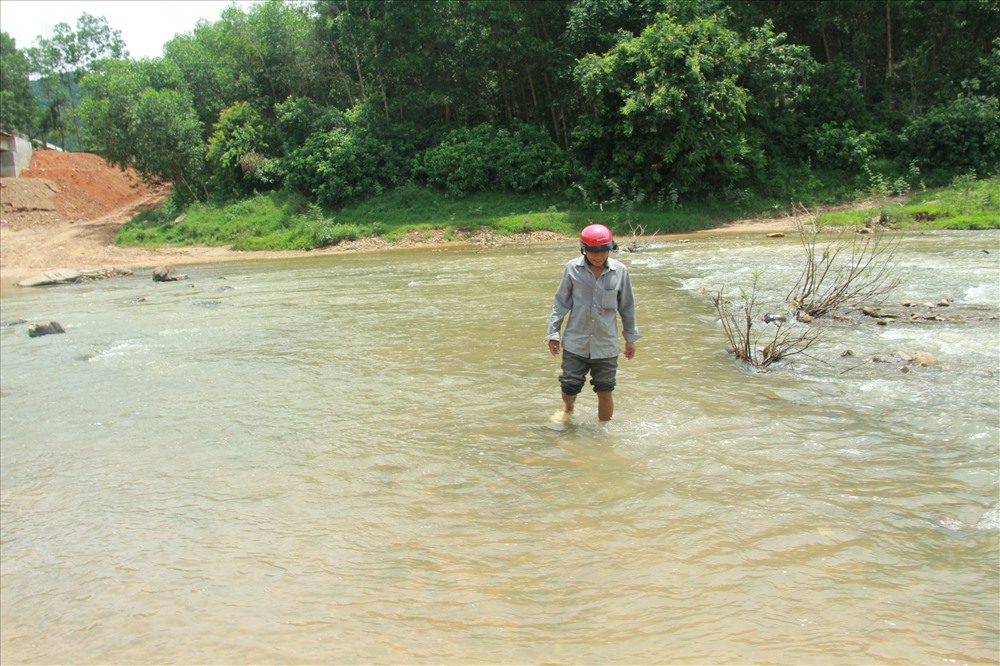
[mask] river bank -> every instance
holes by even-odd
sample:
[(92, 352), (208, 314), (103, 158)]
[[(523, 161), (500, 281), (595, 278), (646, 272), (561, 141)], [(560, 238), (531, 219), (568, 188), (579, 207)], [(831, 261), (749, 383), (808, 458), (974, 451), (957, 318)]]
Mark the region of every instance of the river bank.
[[(229, 246), (133, 247), (116, 245), (114, 240), (122, 226), (142, 211), (160, 206), (167, 190), (143, 184), (134, 173), (114, 168), (96, 154), (41, 151), (34, 153), (31, 164), (19, 177), (0, 179), (0, 294), (10, 293), (22, 281), (46, 272), (64, 269), (81, 272), (114, 274), (124, 270), (143, 272), (165, 265), (181, 266), (197, 264), (278, 259), (423, 246), (476, 245), (485, 249), (546, 243), (572, 242), (574, 238), (548, 231), (502, 236), (485, 227), (474, 233), (435, 231), (415, 231), (396, 241), (372, 237), (307, 251), (238, 251)], [(806, 212), (773, 217), (748, 217), (685, 236), (742, 234), (761, 235), (795, 232), (797, 225), (811, 216)], [(649, 239), (629, 238), (627, 243), (619, 232), (620, 245), (641, 244)], [(847, 207), (869, 207), (867, 203), (847, 204)]]
[[(119, 229), (144, 206), (152, 205), (155, 194), (96, 219), (72, 221), (59, 219), (39, 223), (16, 225), (0, 224), (0, 289), (4, 294), (15, 288), (18, 282), (43, 272), (58, 269), (93, 271), (116, 269), (147, 270), (166, 264), (177, 266), (194, 264), (290, 258), (430, 245), (476, 244), (485, 248), (572, 241), (570, 237), (548, 232), (502, 236), (487, 230), (449, 241), (443, 232), (415, 232), (397, 241), (370, 238), (307, 251), (236, 251), (227, 246), (195, 246), (150, 248), (118, 246), (113, 241)], [(695, 234), (760, 234), (795, 232), (797, 217), (788, 216), (779, 218), (747, 218)]]
[[(237, 251), (228, 246), (195, 246), (150, 248), (119, 246), (113, 242), (121, 227), (141, 211), (159, 206), (167, 190), (142, 183), (135, 173), (114, 168), (97, 155), (56, 151), (35, 151), (30, 165), (19, 177), (0, 179), (0, 293), (9, 293), (21, 281), (48, 271), (64, 269), (86, 272), (150, 271), (157, 266), (279, 259), (418, 246), (472, 244), (486, 248), (574, 241), (571, 237), (545, 231), (503, 237), (486, 228), (471, 234), (419, 231), (392, 242), (379, 238), (367, 238), (309, 251)], [(797, 215), (746, 218), (693, 234), (749, 234), (794, 233), (797, 224), (810, 217), (805, 212)], [(866, 202), (830, 207), (870, 207)], [(639, 244), (643, 239), (628, 239)]]

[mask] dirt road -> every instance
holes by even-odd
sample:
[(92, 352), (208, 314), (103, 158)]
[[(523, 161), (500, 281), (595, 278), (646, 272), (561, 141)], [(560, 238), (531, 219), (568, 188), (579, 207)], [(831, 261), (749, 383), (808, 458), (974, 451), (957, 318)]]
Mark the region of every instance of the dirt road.
[(238, 259), (246, 256), (224, 248), (186, 248), (150, 250), (115, 246), (113, 240), (121, 226), (144, 208), (158, 205), (166, 192), (146, 186), (133, 175), (111, 166), (96, 154), (36, 151), (29, 166), (18, 178), (0, 178), (0, 286), (6, 288), (27, 277), (58, 268), (86, 270), (153, 267), (167, 263), (177, 264)]

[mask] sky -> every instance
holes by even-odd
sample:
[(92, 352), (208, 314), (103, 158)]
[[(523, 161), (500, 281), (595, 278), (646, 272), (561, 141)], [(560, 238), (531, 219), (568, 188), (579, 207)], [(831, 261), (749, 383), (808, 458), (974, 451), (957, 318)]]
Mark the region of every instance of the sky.
[[(35, 45), (38, 37), (51, 37), (53, 27), (59, 23), (66, 23), (75, 31), (77, 19), (85, 12), (95, 17), (105, 17), (113, 30), (120, 30), (131, 58), (162, 57), (162, 45), (177, 34), (191, 32), (200, 18), (212, 22), (216, 21), (224, 8), (233, 3), (232, 0), (0, 0), (0, 29), (14, 39), (17, 49), (22, 50)], [(245, 10), (257, 0), (237, 0), (236, 4)]]

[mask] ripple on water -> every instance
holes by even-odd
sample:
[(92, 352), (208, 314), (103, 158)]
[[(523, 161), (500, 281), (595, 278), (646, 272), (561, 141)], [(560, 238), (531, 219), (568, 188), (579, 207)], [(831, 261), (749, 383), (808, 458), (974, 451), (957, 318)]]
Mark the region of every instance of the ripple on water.
[[(797, 245), (715, 240), (660, 245), (630, 257), (643, 335), (637, 358), (622, 365), (613, 425), (598, 425), (593, 392), (580, 394), (575, 425), (560, 433), (544, 426), (560, 402), (554, 360), (541, 342), (554, 288), (572, 246), (496, 251), (410, 252), (322, 257), (299, 262), (191, 267), (193, 287), (118, 280), (4, 300), (4, 317), (60, 318), (68, 335), (34, 341), (13, 327), (1, 333), (3, 594), (5, 662), (192, 661), (744, 663), (995, 661), (997, 636), (997, 322), (951, 321), (912, 327), (842, 325), (812, 354), (763, 374), (750, 373), (727, 357), (711, 304), (694, 290), (734, 286), (762, 265), (766, 276), (795, 276)], [(960, 237), (922, 241), (912, 265), (935, 267), (914, 277), (907, 298), (948, 295), (996, 311), (997, 265), (955, 250)], [(876, 353), (926, 349), (942, 359), (940, 367), (900, 369), (869, 361)], [(193, 308), (191, 301), (224, 301), (224, 307)], [(144, 297), (143, 307), (121, 307), (124, 301)]]

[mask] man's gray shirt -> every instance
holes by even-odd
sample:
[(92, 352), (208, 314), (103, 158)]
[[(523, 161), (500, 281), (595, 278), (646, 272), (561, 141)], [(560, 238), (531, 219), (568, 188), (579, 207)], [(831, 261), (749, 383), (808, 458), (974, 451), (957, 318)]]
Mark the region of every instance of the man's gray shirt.
[[(616, 329), (617, 315), (621, 317), (625, 342), (635, 342), (640, 338), (636, 322), (634, 297), (628, 270), (620, 261), (608, 258), (599, 278), (595, 277), (585, 257), (582, 255), (567, 262), (557, 291), (545, 340), (561, 340), (563, 349), (577, 355), (590, 358), (607, 358), (619, 355), (622, 351)], [(568, 320), (561, 339), (560, 330), (568, 313)]]

